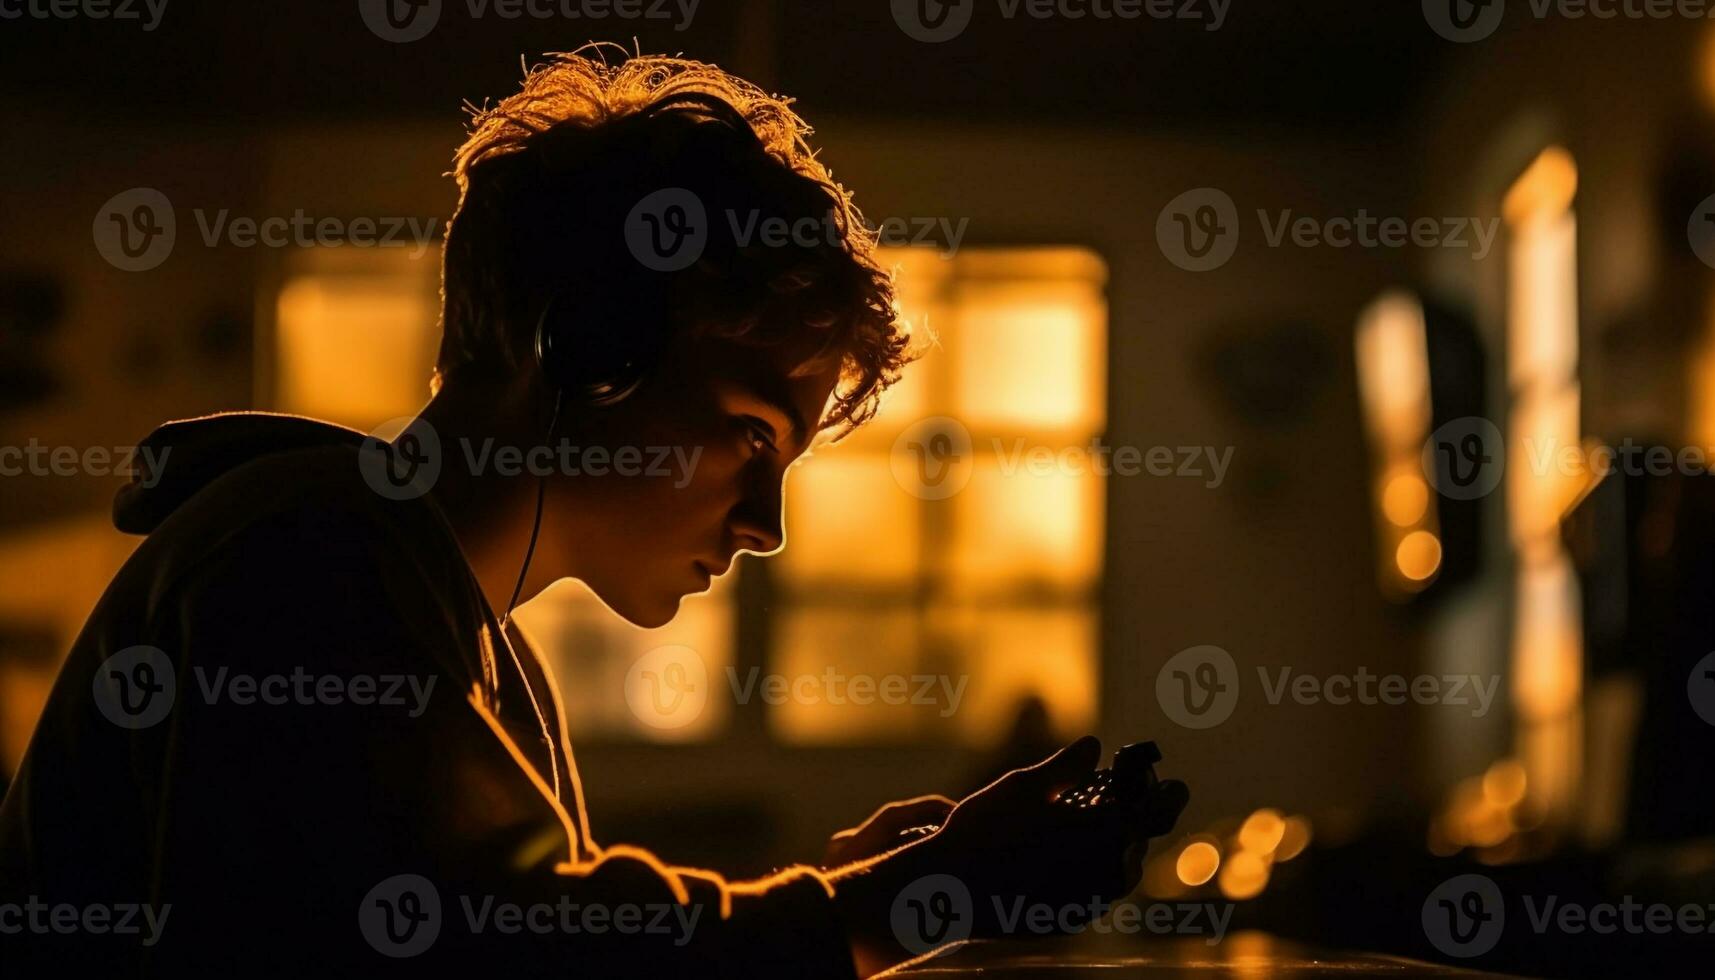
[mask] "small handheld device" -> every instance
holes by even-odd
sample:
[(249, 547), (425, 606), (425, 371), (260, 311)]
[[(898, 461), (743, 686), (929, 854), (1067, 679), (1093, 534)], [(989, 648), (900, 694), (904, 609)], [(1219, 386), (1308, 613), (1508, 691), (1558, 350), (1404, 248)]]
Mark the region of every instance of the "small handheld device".
[[(1153, 766), (1163, 758), (1159, 748), (1154, 741), (1143, 741), (1124, 746), (1116, 751), (1112, 768), (1094, 770), (1083, 784), (1065, 790), (1054, 800), (1054, 804), (1098, 813), (1117, 812), (1124, 819), (1134, 819), (1147, 811), (1149, 798), (1160, 782)], [(940, 828), (940, 824), (927, 824), (908, 828), (900, 833), (901, 840), (909, 842), (936, 833)]]
[(1084, 784), (1068, 789), (1055, 799), (1055, 803), (1084, 809), (1116, 806), (1131, 809), (1140, 809), (1159, 780), (1153, 766), (1163, 758), (1159, 748), (1152, 740), (1128, 744), (1116, 751), (1112, 768), (1095, 770)]

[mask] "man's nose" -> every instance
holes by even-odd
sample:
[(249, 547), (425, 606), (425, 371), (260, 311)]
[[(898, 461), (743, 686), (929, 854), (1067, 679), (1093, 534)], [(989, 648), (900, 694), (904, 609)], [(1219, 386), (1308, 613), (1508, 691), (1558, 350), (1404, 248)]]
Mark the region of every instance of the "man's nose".
[(751, 490), (733, 511), (730, 517), (731, 530), (737, 539), (738, 549), (764, 555), (778, 551), (783, 545), (784, 535), (782, 521), (782, 479), (756, 480)]

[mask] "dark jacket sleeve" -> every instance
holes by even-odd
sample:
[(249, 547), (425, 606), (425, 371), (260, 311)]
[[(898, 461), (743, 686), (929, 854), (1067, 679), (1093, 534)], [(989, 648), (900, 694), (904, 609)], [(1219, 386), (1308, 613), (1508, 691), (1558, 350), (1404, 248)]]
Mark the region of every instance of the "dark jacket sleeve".
[(443, 968), (499, 969), (507, 976), (852, 976), (853, 968), (827, 880), (811, 868), (791, 868), (762, 881), (731, 883), (712, 872), (668, 866), (639, 848), (580, 848), (576, 819), (524, 759), (532, 732), (513, 723), (519, 704), (485, 704), (481, 666), (472, 663), (454, 606), (460, 583), (437, 581), (408, 556), (409, 544), (350, 516), (304, 513), (269, 520), (234, 535), (162, 594), (147, 639), (175, 661), (178, 700), (158, 735), (164, 766), (153, 853), (155, 900), (173, 909), (153, 958), (161, 974), (377, 975)]

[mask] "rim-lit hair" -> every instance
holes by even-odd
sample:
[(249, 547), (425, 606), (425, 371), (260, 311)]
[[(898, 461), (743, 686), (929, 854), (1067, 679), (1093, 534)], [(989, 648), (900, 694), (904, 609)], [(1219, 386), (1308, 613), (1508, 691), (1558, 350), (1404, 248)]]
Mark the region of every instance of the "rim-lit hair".
[[(673, 328), (782, 352), (803, 372), (839, 365), (840, 382), (820, 428), (846, 432), (872, 417), (880, 397), (912, 357), (906, 327), (897, 314), (891, 273), (878, 264), (876, 234), (809, 145), (810, 128), (784, 100), (711, 65), (675, 58), (639, 56), (608, 65), (595, 47), (559, 54), (527, 71), (520, 90), (490, 108), (472, 109), (471, 125), (451, 170), (460, 198), (447, 230), (442, 267), (442, 338), (435, 384), (456, 373), (512, 373), (527, 365), (538, 308), (571, 276), (595, 288), (619, 280), (622, 288), (657, 289), (666, 297)], [(728, 238), (681, 272), (648, 273), (626, 258), (617, 228), (643, 190), (691, 185), (710, 198), (709, 231), (725, 233), (718, 206), (723, 203), (791, 221), (807, 217), (835, 229), (821, 241), (782, 248)], [(707, 124), (725, 117), (746, 128), (710, 137)]]

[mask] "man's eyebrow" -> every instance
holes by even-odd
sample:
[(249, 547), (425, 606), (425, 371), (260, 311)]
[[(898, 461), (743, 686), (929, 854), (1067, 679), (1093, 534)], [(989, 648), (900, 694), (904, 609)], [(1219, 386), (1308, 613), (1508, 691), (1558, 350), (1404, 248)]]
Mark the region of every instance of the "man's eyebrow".
[(800, 410), (783, 389), (759, 380), (744, 380), (741, 385), (749, 394), (773, 408), (788, 420), (790, 442), (795, 445), (804, 444), (811, 434)]

